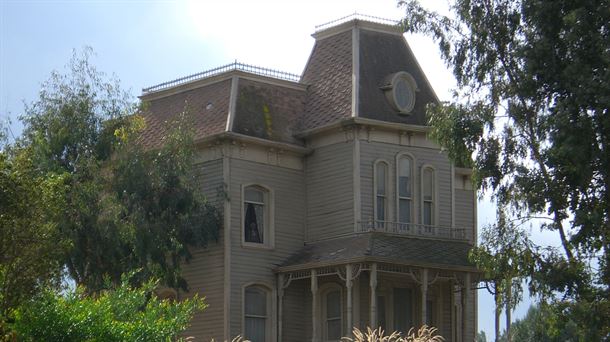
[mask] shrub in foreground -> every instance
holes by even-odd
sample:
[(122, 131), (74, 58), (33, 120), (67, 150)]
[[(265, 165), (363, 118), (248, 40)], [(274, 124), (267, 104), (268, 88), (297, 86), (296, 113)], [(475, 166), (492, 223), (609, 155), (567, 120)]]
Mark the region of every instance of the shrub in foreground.
[(150, 282), (139, 288), (131, 288), (125, 278), (120, 286), (115, 289), (102, 292), (93, 296), (89, 296), (80, 288), (63, 295), (52, 291), (44, 292), (20, 307), (15, 314), (15, 322), (13, 327), (20, 341), (109, 341), (174, 341), (177, 335), (188, 327), (193, 314), (207, 306), (202, 299), (197, 297), (179, 302), (158, 299), (154, 294), (155, 283)]

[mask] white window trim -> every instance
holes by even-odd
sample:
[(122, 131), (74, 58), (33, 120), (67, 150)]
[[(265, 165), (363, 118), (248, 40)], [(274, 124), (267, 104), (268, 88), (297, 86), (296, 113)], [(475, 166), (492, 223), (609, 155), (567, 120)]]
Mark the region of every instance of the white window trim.
[(374, 162), (373, 169), (373, 221), (377, 221), (378, 214), (377, 201), (378, 196), (377, 191), (378, 190), (377, 185), (377, 166), (382, 163), (386, 165), (386, 174), (385, 176), (386, 180), (385, 184), (386, 188), (385, 199), (385, 210), (384, 221), (390, 221), (390, 188), (391, 190), (390, 181), (390, 163), (383, 159), (379, 159)]
[(418, 215), (415, 214), (418, 212), (418, 202), (416, 201), (416, 197), (417, 189), (415, 188), (416, 182), (413, 180), (417, 179), (417, 167), (415, 167), (417, 164), (417, 160), (411, 153), (407, 152), (401, 152), (396, 155), (395, 161), (396, 163), (395, 172), (395, 195), (396, 193), (395, 201), (396, 215), (395, 213), (396, 222), (400, 224), (400, 195), (399, 188), (400, 166), (400, 159), (404, 157), (411, 159), (411, 186), (412, 192), (410, 200), (411, 200), (411, 209), (411, 224), (418, 224)]
[(276, 320), (276, 313), (277, 301), (276, 303), (277, 294), (275, 288), (265, 281), (258, 281), (254, 282), (250, 282), (243, 285), (241, 291), (241, 335), (244, 336), (246, 329), (246, 316), (245, 312), (246, 290), (249, 287), (255, 287), (264, 290), (267, 296), (267, 318), (265, 334), (267, 338), (267, 341), (273, 342), (277, 342), (277, 333), (276, 329), (277, 325)]
[(318, 309), (320, 311), (316, 314), (320, 317), (321, 330), (322, 340), (326, 342), (337, 342), (342, 340), (327, 340), (327, 332), (326, 297), (327, 294), (332, 291), (338, 290), (340, 295), (340, 306), (341, 320), (340, 324), (341, 330), (341, 336), (345, 336), (344, 325), (345, 325), (344, 306), (344, 294), (343, 287), (336, 283), (327, 283), (322, 285), (319, 291), (319, 302)]
[(438, 203), (438, 193), (439, 189), (438, 184), (438, 174), (437, 170), (433, 165), (429, 164), (425, 164), (421, 166), (420, 177), (420, 187), (421, 191), (420, 206), (421, 207), (420, 211), (421, 223), (424, 224), (424, 203), (425, 201), (423, 193), (424, 191), (424, 171), (429, 168), (433, 173), (433, 182), (432, 201), (433, 205), (432, 218), (432, 223), (431, 227), (439, 226)]
[[(275, 245), (275, 195), (273, 189), (261, 183), (249, 183), (245, 184), (242, 184), (241, 188), (240, 219), (240, 236), (242, 247), (261, 249), (273, 249)], [(267, 207), (265, 209), (265, 223), (263, 238), (263, 243), (246, 242), (244, 233), (245, 225), (245, 189), (248, 187), (256, 187), (264, 189), (267, 203)]]

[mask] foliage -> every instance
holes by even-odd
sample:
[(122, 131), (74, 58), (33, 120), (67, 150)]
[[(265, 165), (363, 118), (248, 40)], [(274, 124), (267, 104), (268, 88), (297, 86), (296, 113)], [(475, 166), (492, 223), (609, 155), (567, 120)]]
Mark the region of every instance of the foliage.
[(480, 331), (477, 335), (475, 341), (478, 342), (487, 342), (487, 338), (485, 333), (484, 331)]
[(510, 321), (510, 311), (521, 301), (523, 280), (532, 273), (532, 261), (536, 252), (531, 242), (528, 238), (527, 233), (515, 226), (512, 220), (509, 220), (504, 210), (500, 208), (497, 213), (497, 223), (484, 227), (480, 236), (480, 244), (470, 251), (469, 258), (483, 273), (483, 280), (488, 291), (494, 296), (495, 304), (495, 324), (496, 336), (499, 336), (499, 320), (503, 307), (506, 307), (507, 321)]
[[(578, 336), (585, 336), (578, 331), (577, 324), (571, 319), (570, 315), (566, 316), (560, 312), (556, 311), (557, 307), (544, 304), (537, 306), (531, 306), (524, 318), (513, 323), (511, 329), (512, 329), (511, 336), (513, 341), (535, 342), (584, 341)], [(506, 337), (504, 333), (500, 338), (500, 341), (506, 341)]]
[(366, 333), (357, 328), (354, 328), (353, 333), (354, 338), (348, 337), (343, 337), (342, 341), (359, 342), (441, 342), (445, 340), (441, 335), (436, 335), (437, 328), (426, 326), (428, 325), (424, 325), (416, 331), (412, 327), (404, 338), (399, 332), (394, 332), (389, 335), (386, 335), (382, 328), (372, 330), (370, 327), (367, 327)]
[[(128, 94), (122, 91), (116, 79), (108, 80), (89, 63), (90, 50), (85, 50), (82, 56), (75, 54), (69, 64), (67, 74), (54, 73), (43, 85), (38, 100), (26, 107), (26, 114), (22, 117), (25, 127), (23, 135), (11, 149), (8, 159), (12, 162), (19, 159), (31, 160), (32, 169), (31, 176), (44, 181), (59, 179), (63, 187), (47, 203), (58, 210), (57, 215), (48, 221), (58, 235), (69, 242), (61, 260), (71, 278), (91, 292), (103, 290), (106, 277), (115, 285), (119, 283), (121, 274), (136, 269), (142, 269), (132, 281), (139, 284), (152, 277), (159, 278), (167, 285), (187, 289), (187, 284), (180, 276), (180, 263), (190, 258), (189, 245), (203, 246), (216, 239), (220, 220), (220, 211), (206, 201), (196, 189), (196, 182), (192, 168), (193, 155), (191, 126), (187, 112), (167, 124), (167, 133), (154, 150), (140, 135), (145, 126), (145, 120), (137, 114)], [(34, 191), (26, 196), (39, 196)], [(31, 218), (24, 214), (23, 219), (27, 221)]]
[(146, 282), (142, 288), (134, 288), (129, 285), (128, 279), (124, 277), (120, 286), (115, 289), (101, 292), (98, 296), (86, 296), (83, 288), (79, 288), (64, 295), (60, 295), (53, 291), (44, 291), (23, 305), (16, 311), (14, 328), (20, 340), (29, 341), (174, 341), (177, 335), (188, 327), (190, 319), (196, 311), (204, 309), (207, 305), (198, 297), (177, 302), (158, 299), (153, 292), (157, 284), (153, 282)]
[[(544, 221), (540, 227), (556, 232), (561, 242), (561, 250), (540, 250), (533, 260), (534, 276), (530, 284), (531, 290), (546, 298), (561, 294), (573, 306), (585, 305), (597, 310), (596, 317), (603, 317), (597, 335), (587, 335), (594, 340), (610, 333), (608, 312), (610, 293), (610, 100), (608, 94), (608, 81), (610, 74), (610, 3), (606, 0), (456, 0), (452, 2), (450, 17), (426, 10), (416, 0), (400, 1), (409, 16), (402, 22), (407, 31), (427, 33), (438, 42), (441, 55), (456, 76), (458, 88), (453, 102), (432, 107), (429, 116), (434, 136), (455, 162), (474, 167), (476, 183), (480, 189), (492, 191), (500, 206), (508, 206), (524, 223), (534, 217)], [(576, 318), (579, 326), (584, 330), (589, 324), (583, 315)]]
[(0, 223), (0, 321), (9, 316), (10, 310), (25, 299), (30, 298), (42, 288), (51, 284), (59, 284), (62, 272), (61, 258), (69, 243), (59, 234), (56, 223), (59, 219), (61, 210), (65, 206), (64, 197), (66, 190), (66, 179), (61, 175), (39, 176), (35, 171), (35, 165), (26, 153), (11, 157), (7, 151), (0, 151)]

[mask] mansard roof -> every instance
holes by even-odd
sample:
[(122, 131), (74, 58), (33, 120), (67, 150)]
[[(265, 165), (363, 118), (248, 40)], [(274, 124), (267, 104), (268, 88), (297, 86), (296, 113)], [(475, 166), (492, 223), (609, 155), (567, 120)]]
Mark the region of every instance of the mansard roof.
[[(165, 123), (181, 112), (186, 111), (193, 115), (197, 140), (225, 132), (233, 132), (263, 139), (303, 146), (302, 139), (311, 132), (356, 118), (369, 119), (373, 121), (403, 124), (413, 126), (426, 126), (425, 106), (429, 103), (438, 101), (402, 34), (395, 22), (356, 15), (320, 26), (313, 36), (316, 41), (304, 70), (300, 76), (274, 70), (256, 67), (235, 62), (231, 64), (143, 89), (142, 100), (145, 104), (143, 113), (148, 126), (143, 137), (152, 145), (164, 135)], [(409, 72), (417, 86), (415, 105), (410, 115), (401, 114), (388, 102), (386, 93), (388, 76), (400, 72)]]

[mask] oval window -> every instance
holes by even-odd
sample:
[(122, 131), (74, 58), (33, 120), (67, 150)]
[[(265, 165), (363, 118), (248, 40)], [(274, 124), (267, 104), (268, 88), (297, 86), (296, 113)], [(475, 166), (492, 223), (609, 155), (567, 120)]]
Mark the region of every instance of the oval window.
[(386, 96), (393, 108), (401, 114), (409, 114), (414, 108), (416, 97), (415, 93), (418, 89), (414, 78), (407, 72), (403, 71), (396, 73), (389, 76), (389, 81), (383, 89), (386, 90)]

